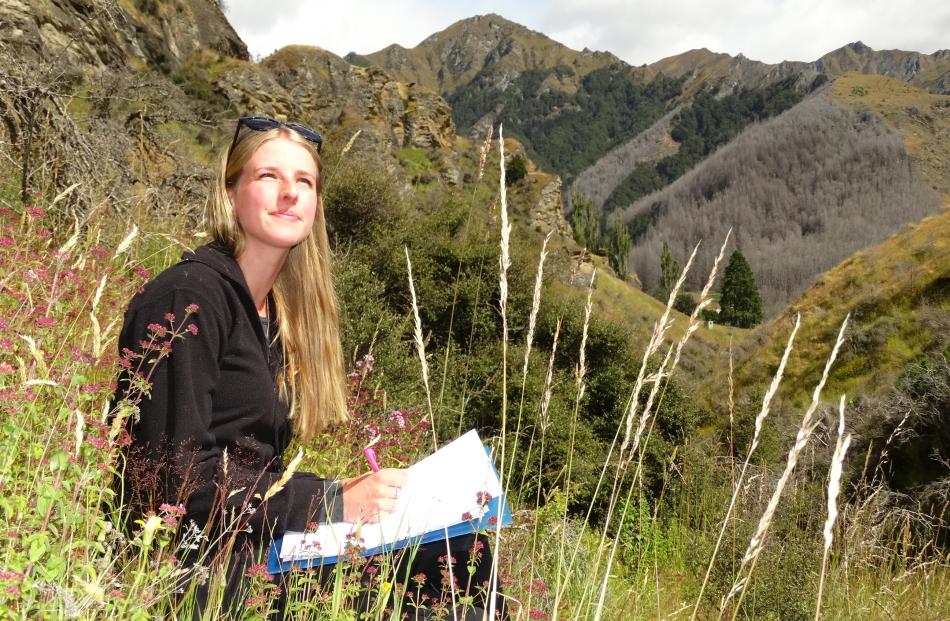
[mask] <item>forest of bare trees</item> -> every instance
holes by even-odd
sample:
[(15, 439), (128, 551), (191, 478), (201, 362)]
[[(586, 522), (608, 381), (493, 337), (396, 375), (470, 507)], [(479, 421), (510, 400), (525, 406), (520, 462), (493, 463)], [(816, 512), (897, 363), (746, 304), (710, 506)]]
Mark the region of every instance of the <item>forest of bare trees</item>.
[(708, 272), (718, 245), (730, 227), (736, 244), (747, 257), (758, 283), (767, 314), (774, 313), (807, 288), (815, 278), (861, 248), (880, 242), (902, 227), (940, 210), (939, 197), (914, 174), (911, 161), (898, 134), (871, 112), (857, 113), (844, 109), (819, 93), (774, 119), (748, 128), (739, 137), (671, 185), (638, 201), (624, 212), (625, 222), (652, 210), (657, 216), (653, 225), (633, 244), (631, 263), (647, 289), (655, 286), (659, 277), (659, 259), (663, 243), (668, 242), (675, 258), (683, 261), (697, 242), (704, 239), (705, 250), (700, 252), (688, 286), (695, 289)]

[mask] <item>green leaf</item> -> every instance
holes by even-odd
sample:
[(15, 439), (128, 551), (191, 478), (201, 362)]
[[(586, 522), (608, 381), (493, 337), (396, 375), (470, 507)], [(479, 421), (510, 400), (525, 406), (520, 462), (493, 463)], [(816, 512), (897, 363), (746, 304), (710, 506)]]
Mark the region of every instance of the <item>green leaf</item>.
[(48, 540), (45, 533), (39, 533), (34, 535), (29, 546), (28, 557), (31, 563), (36, 563), (45, 555), (48, 550)]

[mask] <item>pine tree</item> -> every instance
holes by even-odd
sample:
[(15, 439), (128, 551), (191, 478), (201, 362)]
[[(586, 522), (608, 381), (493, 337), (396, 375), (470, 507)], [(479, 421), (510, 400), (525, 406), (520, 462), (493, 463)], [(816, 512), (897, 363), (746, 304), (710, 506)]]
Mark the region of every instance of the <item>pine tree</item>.
[(608, 259), (610, 266), (618, 276), (620, 278), (625, 280), (629, 272), (628, 260), (632, 245), (630, 235), (628, 230), (618, 214), (613, 223), (607, 242)]
[(725, 324), (745, 328), (749, 328), (761, 322), (763, 317), (762, 303), (754, 276), (748, 262), (740, 251), (736, 250), (732, 254), (724, 275), (720, 305), (720, 321)]

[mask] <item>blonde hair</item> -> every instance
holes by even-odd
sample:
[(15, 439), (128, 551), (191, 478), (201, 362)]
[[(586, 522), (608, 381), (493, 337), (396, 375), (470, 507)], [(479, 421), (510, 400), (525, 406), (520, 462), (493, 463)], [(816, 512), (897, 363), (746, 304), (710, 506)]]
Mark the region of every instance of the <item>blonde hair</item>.
[(347, 413), (346, 393), (339, 330), (339, 313), (330, 270), (330, 253), (322, 200), (322, 163), (312, 144), (288, 128), (280, 127), (265, 131), (243, 130), (232, 150), (222, 155), (218, 171), (210, 194), (207, 212), (207, 232), (213, 240), (238, 257), (244, 249), (244, 233), (236, 218), (226, 190), (237, 182), (245, 165), (259, 147), (269, 140), (281, 137), (305, 146), (313, 157), (317, 168), (316, 185), (318, 204), (311, 234), (291, 250), (272, 290), (284, 356), (284, 364), (278, 378), (281, 398), (289, 402), (296, 434), (304, 443), (329, 424), (345, 420)]

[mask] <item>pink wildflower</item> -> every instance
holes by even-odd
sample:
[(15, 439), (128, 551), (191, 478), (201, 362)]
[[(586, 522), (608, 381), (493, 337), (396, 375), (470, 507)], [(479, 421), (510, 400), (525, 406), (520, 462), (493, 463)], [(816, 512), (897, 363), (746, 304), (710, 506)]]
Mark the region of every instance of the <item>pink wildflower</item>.
[(173, 505), (166, 503), (162, 503), (160, 506), (160, 511), (165, 513), (181, 515), (186, 515), (186, 510), (185, 506), (181, 504)]

